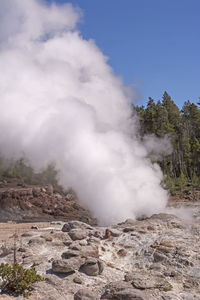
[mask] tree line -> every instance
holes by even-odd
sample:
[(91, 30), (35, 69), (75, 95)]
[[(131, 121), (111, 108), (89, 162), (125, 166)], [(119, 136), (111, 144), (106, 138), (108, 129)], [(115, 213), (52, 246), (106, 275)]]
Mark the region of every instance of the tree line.
[(164, 92), (162, 99), (156, 102), (150, 96), (146, 107), (142, 106), (138, 106), (134, 107), (139, 116), (140, 124), (140, 132), (142, 139), (145, 135), (152, 134), (162, 139), (166, 134), (169, 138), (173, 148), (171, 154), (164, 157), (158, 162), (165, 176), (164, 185), (171, 190), (178, 189), (183, 189), (198, 188), (200, 185), (200, 101), (196, 104), (189, 101), (184, 102), (182, 109), (178, 107), (168, 93)]

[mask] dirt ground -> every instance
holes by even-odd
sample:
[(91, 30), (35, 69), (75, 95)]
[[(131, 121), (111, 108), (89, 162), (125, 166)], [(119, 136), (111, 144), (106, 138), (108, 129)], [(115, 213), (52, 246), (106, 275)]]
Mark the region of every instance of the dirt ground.
[(33, 226), (37, 226), (39, 230), (41, 230), (50, 226), (50, 223), (48, 222), (30, 223), (20, 223), (18, 224), (9, 222), (7, 223), (0, 223), (0, 243), (1, 243), (6, 240), (11, 239), (13, 238), (14, 234), (20, 235), (28, 231), (35, 230), (30, 228)]

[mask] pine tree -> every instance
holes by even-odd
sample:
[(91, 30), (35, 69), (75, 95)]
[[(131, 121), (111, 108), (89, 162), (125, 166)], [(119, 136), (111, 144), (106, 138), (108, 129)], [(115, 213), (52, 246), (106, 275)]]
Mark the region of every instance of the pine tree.
[(195, 183), (195, 186), (200, 183), (200, 106), (200, 101), (196, 104), (186, 101), (183, 106), (182, 110), (179, 109), (167, 92), (164, 92), (162, 100), (156, 103), (152, 98), (149, 98), (146, 108), (144, 106), (135, 108), (138, 114), (139, 114), (142, 131), (141, 129), (142, 136), (146, 134), (154, 134), (159, 137), (163, 137), (167, 134), (170, 139), (173, 147), (173, 152), (162, 160), (158, 162), (166, 176), (166, 181), (173, 190), (174, 182), (182, 189), (186, 187), (186, 183), (190, 185)]

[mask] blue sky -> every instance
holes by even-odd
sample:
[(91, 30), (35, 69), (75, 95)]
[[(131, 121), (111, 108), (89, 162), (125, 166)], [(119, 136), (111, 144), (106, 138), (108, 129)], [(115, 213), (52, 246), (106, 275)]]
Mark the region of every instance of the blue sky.
[(72, 4), (81, 8), (83, 12), (83, 16), (82, 21), (79, 25), (79, 29), (84, 38), (88, 39), (90, 38), (94, 39), (105, 55), (109, 57), (109, 63), (113, 68), (116, 74), (121, 76), (126, 84), (130, 85), (138, 92), (138, 104), (145, 104), (150, 96), (156, 100), (161, 99), (164, 91), (166, 90), (180, 107), (183, 105), (184, 101), (189, 100), (196, 103), (200, 95), (200, 0), (73, 0), (69, 1), (61, 0), (55, 2), (71, 2)]

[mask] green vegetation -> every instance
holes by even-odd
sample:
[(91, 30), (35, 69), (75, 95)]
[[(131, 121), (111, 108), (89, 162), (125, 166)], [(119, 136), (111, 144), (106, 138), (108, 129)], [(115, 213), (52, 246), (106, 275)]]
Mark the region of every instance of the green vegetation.
[(29, 164), (29, 162), (24, 158), (15, 161), (13, 160), (6, 160), (1, 157), (0, 160), (0, 180), (2, 180), (10, 178), (16, 178), (21, 179), (21, 181), (27, 184), (35, 185), (40, 184), (51, 184), (56, 186), (58, 184), (57, 182), (58, 172), (55, 167), (54, 163), (50, 163), (45, 169), (37, 173), (34, 170)]
[(44, 280), (41, 276), (37, 274), (34, 268), (28, 269), (24, 269), (20, 264), (16, 263), (12, 264), (12, 265), (1, 263), (0, 268), (0, 277), (2, 278), (3, 282), (1, 287), (3, 292), (5, 292), (17, 296), (21, 294), (25, 297), (27, 297), (31, 295), (32, 284), (39, 281), (43, 281)]
[(200, 187), (200, 107), (198, 107), (200, 103), (195, 104), (188, 101), (185, 102), (182, 109), (180, 110), (168, 94), (167, 92), (164, 92), (162, 101), (156, 102), (150, 97), (146, 107), (142, 106), (137, 106), (135, 108), (139, 116), (141, 128), (141, 135), (142, 137), (147, 134), (154, 134), (158, 137), (163, 137), (167, 134), (173, 147), (173, 150), (171, 154), (163, 158), (158, 162), (160, 165), (162, 170), (165, 175), (165, 186), (172, 191), (178, 189), (190, 189)]

